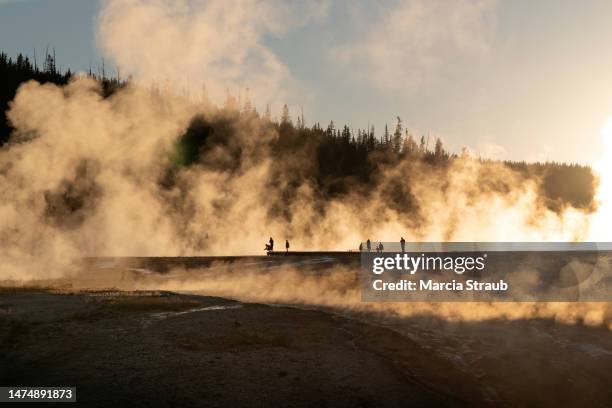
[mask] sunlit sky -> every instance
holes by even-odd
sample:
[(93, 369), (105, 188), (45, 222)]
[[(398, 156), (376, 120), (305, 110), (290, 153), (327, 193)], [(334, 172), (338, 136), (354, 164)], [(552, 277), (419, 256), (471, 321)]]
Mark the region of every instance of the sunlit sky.
[[(348, 124), (355, 129), (373, 123), (380, 134), (386, 122), (391, 128), (398, 115), (415, 134), (425, 133), (440, 137), (454, 151), (465, 145), (487, 157), (533, 160), (554, 160), (593, 163), (601, 156), (600, 129), (612, 112), (612, 1), (519, 0), (507, 1), (459, 1), (417, 0), (380, 2), (341, 0), (319, 3), (314, 17), (269, 35), (263, 35), (262, 42), (284, 66), (302, 93), (301, 100), (290, 101), (294, 112), (303, 103), (307, 122)], [(96, 17), (99, 5), (97, 0), (0, 0), (0, 49), (12, 55), (22, 52), (32, 55), (34, 48), (41, 54), (46, 47), (55, 48), (59, 65), (75, 70), (87, 70), (91, 62), (96, 69), (102, 55), (96, 39)], [(277, 116), (283, 101), (274, 101), (273, 108)], [(109, 66), (113, 57), (106, 55)]]

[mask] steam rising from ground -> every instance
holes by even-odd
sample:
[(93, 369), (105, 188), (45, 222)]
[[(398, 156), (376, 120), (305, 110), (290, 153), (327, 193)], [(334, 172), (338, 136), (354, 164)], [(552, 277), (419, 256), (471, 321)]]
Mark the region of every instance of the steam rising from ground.
[[(269, 183), (273, 170), (283, 166), (283, 160), (308, 160), (307, 156), (287, 158), (272, 156), (264, 143), (279, 136), (257, 116), (240, 114), (176, 96), (177, 92), (157, 92), (133, 83), (105, 99), (96, 81), (80, 76), (65, 87), (27, 83), (20, 88), (7, 116), (16, 130), (9, 146), (0, 150), (0, 279), (26, 280), (61, 276), (73, 260), (85, 256), (237, 255), (259, 253), (268, 237), (291, 240), (293, 249), (354, 249), (364, 239), (387, 241), (403, 236), (410, 241), (558, 241), (587, 239), (590, 215), (570, 207), (555, 213), (541, 203), (535, 181), (527, 182), (502, 165), (483, 165), (469, 158), (454, 160), (448, 169), (435, 172), (410, 162), (384, 171), (374, 190), (365, 194), (357, 187), (340, 199), (321, 200), (313, 183), (304, 178), (281, 216), (277, 207), (286, 179), (275, 186)], [(120, 65), (145, 81), (169, 78), (168, 86), (182, 86), (176, 75), (205, 80), (216, 97), (228, 86), (242, 85), (247, 79), (263, 88), (254, 90), (255, 98), (278, 97), (290, 76), (285, 67), (262, 45), (261, 36), (284, 30), (285, 7), (271, 9), (255, 1), (243, 1), (240, 6), (214, 1), (194, 10), (193, 2), (107, 0), (100, 14), (100, 44)], [(177, 285), (183, 289), (199, 289), (261, 301), (297, 302), (408, 313), (435, 308), (447, 315), (476, 316), (530, 314), (557, 316), (560, 307), (569, 320), (574, 313), (563, 306), (547, 305), (512, 307), (492, 305), (471, 309), (442, 305), (361, 305), (355, 289), (342, 289), (342, 270), (325, 278), (332, 288), (284, 270), (282, 276), (226, 278)], [(239, 163), (233, 163), (228, 146), (219, 146), (201, 155), (200, 160), (217, 166), (175, 167), (176, 142), (197, 113), (206, 118), (228, 118), (244, 153)], [(413, 200), (411, 205), (420, 210), (418, 220), (388, 199), (391, 186)], [(604, 306), (584, 309), (576, 311), (590, 321), (601, 321)], [(291, 284), (300, 286), (300, 295), (295, 299)], [(283, 282), (281, 286), (265, 286), (268, 281)], [(163, 183), (171, 171), (174, 183)]]
[[(445, 172), (426, 171), (407, 162), (383, 173), (379, 185), (365, 197), (360, 189), (339, 199), (321, 200), (310, 180), (304, 179), (285, 212), (275, 210), (283, 190), (268, 183), (273, 168), (292, 158), (274, 157), (260, 144), (278, 135), (257, 118), (244, 114), (235, 121), (236, 140), (245, 152), (236, 168), (193, 166), (175, 169), (173, 186), (162, 183), (173, 163), (176, 142), (196, 113), (219, 117), (234, 115), (224, 110), (205, 112), (184, 99), (130, 85), (105, 100), (93, 80), (79, 77), (64, 88), (30, 82), (21, 87), (7, 115), (16, 129), (12, 144), (0, 152), (1, 237), (2, 277), (15, 278), (24, 273), (43, 276), (56, 273), (70, 260), (81, 256), (213, 255), (258, 253), (268, 236), (292, 239), (294, 249), (350, 249), (368, 237), (377, 240), (396, 240), (400, 235), (409, 240), (525, 241), (536, 240), (572, 240), (586, 237), (589, 216), (572, 208), (557, 214), (540, 203), (535, 183), (527, 183), (502, 165), (483, 168), (475, 159), (456, 160)], [(419, 220), (387, 199), (390, 185), (410, 195), (420, 210)], [(230, 147), (219, 146), (207, 152), (201, 160), (208, 163), (227, 163)], [(510, 188), (502, 193), (490, 187), (498, 182)], [(39, 267), (23, 267), (31, 261)], [(486, 172), (486, 183), (479, 183)]]
[[(358, 273), (348, 267), (336, 266), (317, 272), (286, 266), (262, 270), (243, 264), (224, 264), (220, 263), (208, 269), (183, 271), (178, 269), (166, 276), (150, 275), (134, 279), (112, 280), (113, 287), (125, 289), (144, 289), (200, 292), (209, 296), (218, 296), (251, 302), (273, 303), (330, 309), (351, 314), (377, 315), (384, 319), (417, 316), (435, 316), (450, 321), (478, 321), (492, 319), (517, 320), (522, 319), (548, 319), (565, 324), (580, 324), (612, 330), (612, 304), (603, 302), (462, 302), (362, 302)], [(104, 286), (104, 282), (99, 280), (98, 285)]]

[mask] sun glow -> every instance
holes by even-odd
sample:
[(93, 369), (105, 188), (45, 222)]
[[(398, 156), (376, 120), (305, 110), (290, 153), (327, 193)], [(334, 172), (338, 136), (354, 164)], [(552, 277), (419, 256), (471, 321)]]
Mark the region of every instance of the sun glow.
[(608, 242), (612, 241), (612, 227), (611, 223), (612, 219), (612, 117), (610, 117), (602, 128), (601, 133), (603, 140), (603, 156), (595, 163), (594, 168), (599, 179), (599, 184), (596, 195), (596, 200), (598, 207), (597, 212), (594, 214), (590, 236), (592, 241)]

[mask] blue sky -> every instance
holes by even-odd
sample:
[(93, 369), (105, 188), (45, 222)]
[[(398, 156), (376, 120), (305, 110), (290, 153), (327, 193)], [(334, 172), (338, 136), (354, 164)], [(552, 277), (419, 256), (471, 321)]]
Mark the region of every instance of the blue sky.
[(97, 0), (0, 0), (0, 48), (11, 56), (21, 52), (32, 55), (35, 47), (37, 53), (43, 54), (47, 47), (55, 47), (58, 61), (62, 66), (82, 70), (88, 69), (90, 59), (94, 63), (100, 58), (100, 54), (95, 47), (93, 42), (94, 20), (98, 5)]
[[(346, 123), (355, 128), (374, 124), (379, 133), (387, 122), (391, 127), (397, 114), (416, 135), (425, 133), (441, 137), (454, 151), (465, 145), (484, 155), (517, 159), (574, 161), (592, 163), (599, 157), (601, 147), (599, 129), (612, 113), (612, 1), (462, 1), (415, 0), (376, 2), (343, 0), (323, 1), (312, 7), (299, 2), (272, 4), (283, 11), (272, 15), (256, 1), (243, 3), (252, 8), (240, 19), (260, 19), (251, 26), (244, 20), (225, 36), (249, 27), (220, 53), (233, 53), (240, 47), (261, 60), (231, 78), (215, 70), (189, 71), (193, 78), (201, 73), (210, 81), (230, 81), (230, 85), (252, 86), (250, 82), (266, 82), (281, 90), (274, 99), (255, 101), (261, 111), (270, 100), (277, 115), (284, 97), (295, 112), (303, 104), (307, 121)], [(125, 6), (148, 2), (144, 0), (110, 0), (126, 17), (110, 13), (103, 34), (96, 35), (100, 4), (95, 0), (0, 0), (0, 48), (10, 54), (41, 52), (48, 46), (55, 47), (60, 66), (81, 70), (98, 65), (102, 55), (129, 71), (146, 72), (130, 55), (143, 48), (147, 53), (136, 58), (170, 56), (201, 68), (202, 64), (219, 62), (213, 57), (194, 60), (192, 49), (183, 51), (176, 40), (165, 49), (158, 42), (149, 44), (137, 34), (144, 29), (137, 17), (141, 9)], [(142, 9), (142, 13), (182, 13), (180, 19), (168, 19), (168, 30), (177, 30), (171, 24), (183, 24), (198, 28), (207, 21), (203, 15), (190, 21), (190, 14), (197, 15), (205, 2), (185, 0), (189, 5), (174, 11), (174, 5), (158, 10)], [(190, 37), (193, 29), (185, 30), (185, 44), (203, 50), (225, 44), (205, 33)], [(230, 62), (233, 69), (246, 61)]]

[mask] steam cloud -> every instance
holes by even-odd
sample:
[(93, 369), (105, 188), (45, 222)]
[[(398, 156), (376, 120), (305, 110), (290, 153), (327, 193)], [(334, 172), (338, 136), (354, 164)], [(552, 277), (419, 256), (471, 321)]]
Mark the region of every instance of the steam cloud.
[[(527, 183), (502, 165), (483, 168), (475, 159), (456, 160), (450, 168), (437, 173), (420, 169), (418, 165), (406, 163), (382, 173), (380, 184), (365, 198), (359, 188), (341, 199), (322, 200), (307, 179), (298, 187), (287, 208), (277, 211), (281, 187), (267, 183), (275, 167), (283, 166), (283, 158), (274, 157), (259, 143), (278, 136), (258, 119), (243, 115), (234, 123), (236, 139), (243, 149), (242, 160), (230, 172), (227, 167), (230, 146), (218, 146), (204, 154), (202, 161), (221, 165), (184, 167), (177, 171), (171, 189), (161, 182), (171, 166), (176, 142), (197, 113), (216, 117), (233, 114), (227, 111), (201, 112), (201, 106), (168, 94), (161, 95), (138, 86), (129, 86), (108, 98), (103, 98), (97, 84), (89, 78), (78, 78), (64, 88), (30, 82), (20, 88), (8, 115), (16, 130), (12, 144), (0, 154), (2, 209), (0, 223), (2, 239), (3, 278), (19, 275), (25, 261), (39, 262), (48, 273), (49, 265), (61, 264), (80, 256), (129, 256), (207, 254), (213, 255), (257, 253), (269, 235), (293, 239), (293, 248), (345, 250), (356, 247), (366, 236), (381, 240), (404, 236), (410, 240), (523, 240), (572, 240), (584, 237), (588, 230), (588, 215), (570, 208), (560, 214), (549, 210), (540, 203), (535, 183)], [(418, 219), (388, 200), (387, 188), (406, 185), (408, 176), (411, 185), (403, 190), (420, 210)], [(490, 183), (502, 183), (510, 189), (502, 194), (489, 188)], [(478, 183), (486, 171), (487, 184)]]
[[(464, 302), (460, 303), (446, 302), (362, 302), (358, 272), (344, 265), (315, 272), (289, 266), (262, 270), (239, 263), (225, 264), (218, 262), (209, 269), (184, 271), (179, 269), (168, 275), (163, 276), (149, 275), (132, 279), (124, 275), (120, 278), (96, 276), (90, 278), (85, 284), (91, 286), (93, 282), (100, 287), (113, 287), (127, 290), (142, 289), (198, 292), (211, 296), (218, 296), (252, 302), (282, 304), (305, 307), (316, 307), (370, 319), (381, 320), (419, 316), (439, 317), (450, 322), (491, 320), (495, 319), (514, 320), (537, 318), (548, 319), (565, 324), (580, 324), (612, 330), (612, 306), (605, 302)], [(605, 259), (596, 267), (609, 268), (609, 260)]]
[[(164, 80), (173, 89), (202, 81), (216, 98), (227, 88), (251, 84), (255, 100), (286, 97), (283, 88), (292, 81), (287, 68), (263, 45), (262, 37), (288, 30), (288, 21), (299, 24), (305, 18), (316, 18), (326, 11), (323, 3), (308, 7), (299, 19), (280, 3), (271, 5), (254, 0), (233, 4), (227, 2), (110, 0), (103, 3), (99, 19), (99, 43), (119, 66), (141, 79), (104, 99), (98, 83), (80, 76), (64, 87), (27, 82), (20, 88), (7, 116), (16, 130), (9, 145), (0, 152), (0, 279), (19, 280), (60, 277), (73, 260), (85, 256), (236, 255), (258, 253), (269, 236), (291, 239), (293, 249), (350, 249), (368, 237), (377, 240), (395, 240), (403, 235), (407, 240), (448, 241), (562, 241), (588, 238), (590, 214), (570, 207), (555, 213), (541, 203), (536, 182), (527, 182), (502, 165), (484, 165), (468, 158), (453, 161), (449, 168), (435, 172), (407, 162), (382, 172), (375, 189), (366, 194), (357, 186), (343, 198), (322, 200), (311, 181), (303, 179), (286, 208), (278, 211), (284, 180), (274, 186), (268, 182), (287, 159), (274, 156), (262, 145), (279, 136), (259, 119), (176, 96), (177, 92), (156, 92), (141, 84)], [(228, 118), (243, 153), (238, 163), (231, 163), (231, 146), (221, 145), (202, 154), (200, 161), (217, 165), (175, 168), (171, 186), (163, 182), (173, 165), (176, 143), (196, 115), (211, 119)], [(388, 189), (397, 187), (419, 212), (418, 219), (389, 200)], [(249, 281), (254, 299), (287, 301), (290, 290), (266, 292), (253, 282)], [(235, 281), (230, 279), (192, 286), (231, 294)], [(327, 292), (318, 284), (312, 288), (312, 302), (333, 305), (336, 298), (322, 299)], [(341, 302), (355, 304), (356, 294), (351, 292)], [(602, 311), (588, 311), (596, 321)], [(494, 187), (503, 184), (504, 192)]]
[(288, 102), (295, 100), (298, 85), (287, 68), (265, 44), (266, 37), (276, 37), (285, 33), (292, 28), (323, 17), (327, 12), (327, 1), (299, 2), (248, 0), (231, 1), (215, 0), (156, 0), (152, 1), (134, 0), (104, 0), (98, 20), (98, 43), (124, 73), (133, 75), (140, 80), (147, 82), (155, 81), (166, 87), (172, 87), (192, 93), (199, 93), (204, 84), (208, 96), (218, 102), (224, 97), (227, 88), (234, 89), (249, 87), (254, 98), (263, 103), (274, 100)]

